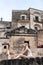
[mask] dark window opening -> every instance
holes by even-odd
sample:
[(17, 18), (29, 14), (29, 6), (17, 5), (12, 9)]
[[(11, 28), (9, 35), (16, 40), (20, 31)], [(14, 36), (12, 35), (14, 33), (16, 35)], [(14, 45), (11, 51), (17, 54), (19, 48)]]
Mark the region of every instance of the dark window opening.
[(29, 19), (30, 21), (30, 16)]
[(10, 29), (10, 27), (7, 27), (7, 29)]
[(22, 26), (22, 28), (25, 28), (25, 26)]
[(43, 48), (43, 45), (39, 45), (41, 46), (37, 46), (37, 48)]
[(29, 41), (24, 41), (24, 43), (27, 43), (29, 48), (30, 48)]
[(25, 20), (25, 16), (22, 16), (22, 20)]
[(37, 26), (36, 28), (35, 26), (35, 30), (38, 30)]
[(35, 20), (37, 20), (38, 22), (39, 18), (38, 16), (37, 16), (35, 16)]
[(4, 46), (4, 50), (5, 49), (8, 47)]

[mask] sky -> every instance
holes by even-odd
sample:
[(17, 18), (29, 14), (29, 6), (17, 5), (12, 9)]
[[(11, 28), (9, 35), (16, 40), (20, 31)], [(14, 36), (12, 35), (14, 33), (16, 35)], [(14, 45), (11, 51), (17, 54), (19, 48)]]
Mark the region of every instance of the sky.
[(0, 0), (0, 19), (2, 16), (3, 20), (7, 21), (11, 21), (12, 19), (12, 10), (26, 10), (30, 8), (35, 8), (36, 9), (43, 10), (43, 0)]

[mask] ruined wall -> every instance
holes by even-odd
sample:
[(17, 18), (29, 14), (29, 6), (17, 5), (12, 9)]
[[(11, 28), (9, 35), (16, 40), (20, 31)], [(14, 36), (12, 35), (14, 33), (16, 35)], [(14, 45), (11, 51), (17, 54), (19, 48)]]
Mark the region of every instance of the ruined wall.
[(37, 36), (38, 34), (38, 46), (43, 45), (43, 30), (39, 30)]
[[(23, 41), (23, 39), (24, 39), (24, 41), (29, 41), (29, 44), (31, 48), (37, 46), (35, 45), (35, 39), (37, 38), (35, 36), (33, 37), (32, 36), (13, 36), (10, 38), (10, 44), (13, 45), (14, 42), (16, 42), (17, 40), (20, 40)], [(19, 44), (19, 43), (16, 43)], [(22, 38), (24, 38), (22, 39)], [(32, 43), (32, 42), (34, 42)], [(22, 40), (21, 39), (22, 39)]]
[[(18, 54), (22, 52), (20, 51), (25, 51), (23, 49), (24, 47), (20, 45), (23, 44), (25, 45), (24, 41), (29, 41), (30, 48), (33, 49), (31, 48), (36, 48), (36, 37), (35, 36), (31, 37), (33, 36), (12, 36), (10, 39), (10, 53), (14, 56), (15, 56), (15, 54), (19, 55)], [(18, 52), (18, 50), (19, 50), (19, 51)], [(14, 58), (14, 57), (13, 57), (13, 58)]]

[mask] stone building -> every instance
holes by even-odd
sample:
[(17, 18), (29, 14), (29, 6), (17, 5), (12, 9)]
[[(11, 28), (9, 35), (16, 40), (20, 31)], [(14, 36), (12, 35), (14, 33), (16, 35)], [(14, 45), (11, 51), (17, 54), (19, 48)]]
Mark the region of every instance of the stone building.
[[(32, 52), (35, 57), (38, 56), (43, 56), (43, 11), (32, 8), (27, 9), (29, 10), (12, 10), (12, 22), (10, 24), (11, 25), (9, 30), (9, 28), (10, 27), (8, 27), (8, 29), (5, 33), (5, 35), (8, 39), (7, 42), (9, 39), (9, 45), (8, 43), (4, 43), (8, 45), (6, 46), (9, 46), (2, 51), (4, 52), (2, 53), (7, 52), (4, 50), (8, 50), (8, 47), (9, 47), (9, 52), (11, 56), (12, 59), (14, 59), (15, 53), (17, 56), (20, 52), (20, 51), (24, 51), (21, 49), (24, 47), (20, 46), (22, 42), (23, 44), (28, 43)], [(5, 25), (8, 23), (8, 26), (10, 25), (9, 24), (8, 22), (6, 24), (3, 23), (6, 28), (6, 26)], [(2, 25), (1, 24), (1, 26), (2, 26)], [(1, 38), (1, 40), (2, 40), (2, 39)], [(41, 52), (40, 53), (40, 51), (41, 51)], [(19, 51), (18, 51), (18, 50), (19, 50)]]
[[(29, 29), (34, 29), (34, 31), (37, 27), (39, 29), (37, 30), (42, 29), (42, 25), (43, 17), (43, 11), (38, 10), (36, 9), (30, 8), (27, 10), (13, 10), (12, 13), (12, 27), (14, 28), (15, 27), (16, 28), (17, 27), (24, 26)], [(13, 26), (13, 25), (14, 25), (15, 26)]]
[[(17, 50), (16, 48), (15, 50), (15, 44), (17, 47), (17, 43), (18, 44), (24, 43), (24, 45), (26, 41), (29, 45), (32, 51), (32, 53), (36, 56), (43, 56), (43, 52), (42, 54), (43, 48), (43, 11), (31, 8), (27, 9), (29, 10), (13, 10), (12, 13), (12, 25), (11, 23), (12, 30), (8, 33), (7, 34), (9, 38), (10, 36), (9, 42), (10, 40), (10, 47), (13, 51), (13, 52), (18, 53), (19, 53)], [(16, 50), (17, 52), (14, 51)], [(19, 46), (18, 47), (19, 49)], [(40, 51), (42, 52), (39, 52)], [(35, 55), (35, 54), (36, 54), (37, 55)], [(14, 57), (13, 56), (13, 58), (14, 58)], [(11, 53), (12, 53), (12, 52), (11, 52)]]
[(0, 24), (0, 59), (5, 59), (5, 55), (6, 56), (4, 53), (5, 49), (9, 44), (9, 38), (7, 38), (7, 35), (6, 37), (5, 32), (7, 32), (11, 30), (11, 22), (9, 21), (3, 21), (1, 17)]

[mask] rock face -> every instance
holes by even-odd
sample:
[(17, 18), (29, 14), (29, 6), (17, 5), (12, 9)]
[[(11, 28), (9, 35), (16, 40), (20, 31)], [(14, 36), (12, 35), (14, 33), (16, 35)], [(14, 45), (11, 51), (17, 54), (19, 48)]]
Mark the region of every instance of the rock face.
[(40, 58), (38, 57), (34, 58), (24, 59), (18, 59), (14, 60), (16, 59), (11, 60), (13, 59), (9, 60), (5, 60), (0, 62), (0, 65), (43, 65), (43, 57)]

